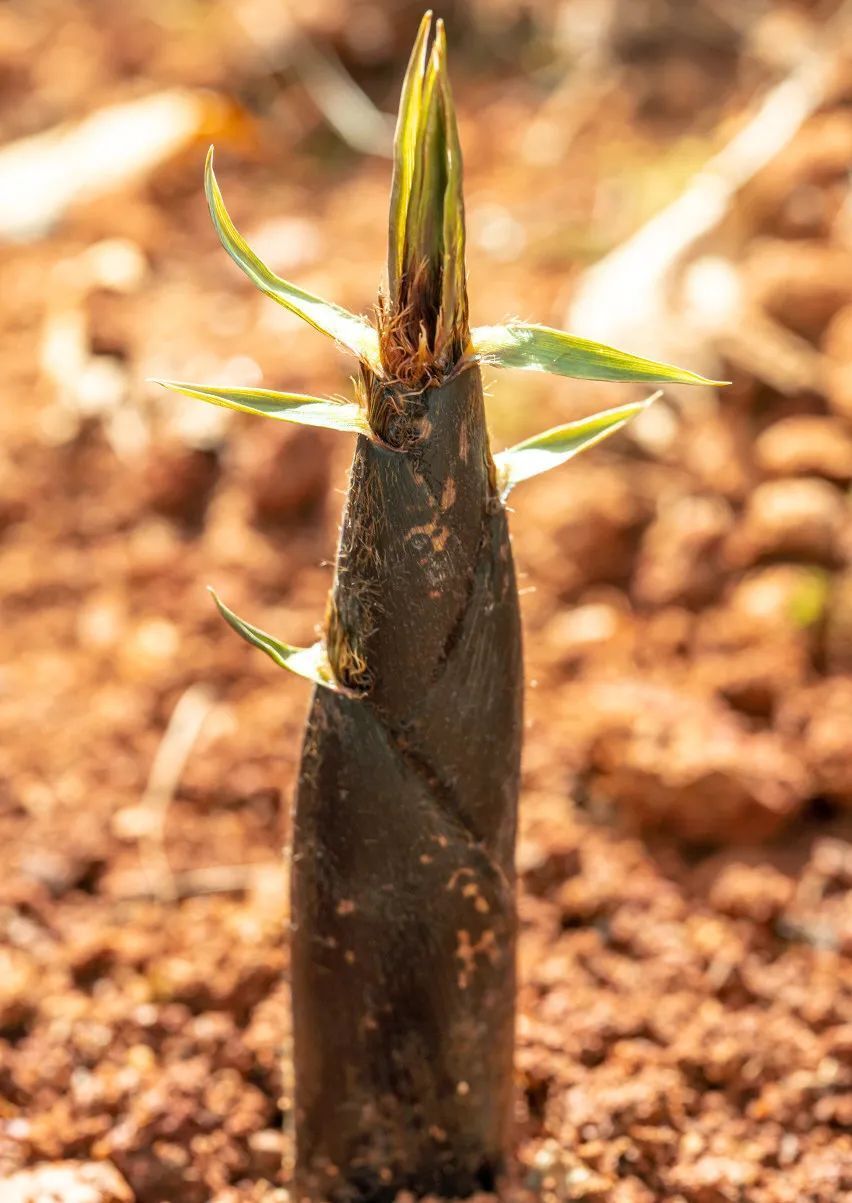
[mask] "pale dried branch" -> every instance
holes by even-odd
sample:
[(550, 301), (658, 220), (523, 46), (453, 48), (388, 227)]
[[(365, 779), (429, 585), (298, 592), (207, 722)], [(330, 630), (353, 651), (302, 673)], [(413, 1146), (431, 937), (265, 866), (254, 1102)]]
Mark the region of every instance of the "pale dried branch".
[(214, 699), (208, 687), (195, 683), (181, 695), (171, 715), (151, 766), (148, 782), (140, 802), (140, 810), (148, 814), (145, 830), (140, 839), (140, 858), (152, 895), (166, 900), (178, 898), (177, 882), (169, 863), (165, 843), (165, 830), (169, 807), (176, 794), (187, 761), (214, 704)]

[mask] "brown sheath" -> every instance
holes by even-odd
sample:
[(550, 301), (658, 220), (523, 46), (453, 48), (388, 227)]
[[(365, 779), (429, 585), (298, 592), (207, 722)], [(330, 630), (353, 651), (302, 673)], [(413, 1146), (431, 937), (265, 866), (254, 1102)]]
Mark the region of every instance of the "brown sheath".
[(513, 863), (522, 725), (522, 668), (518, 596), (505, 512), (495, 490), (478, 367), (468, 368), (449, 382), (403, 402), (410, 436), (400, 451), (359, 436), (341, 536), (327, 639), (335, 676), (359, 691), (354, 697), (317, 687), (309, 715), (294, 813), (292, 978), (294, 1030), (297, 1198), (315, 1201), (391, 1201), (399, 1189), (453, 1197), (492, 1187), (503, 1165), (512, 1091), (516, 919)]

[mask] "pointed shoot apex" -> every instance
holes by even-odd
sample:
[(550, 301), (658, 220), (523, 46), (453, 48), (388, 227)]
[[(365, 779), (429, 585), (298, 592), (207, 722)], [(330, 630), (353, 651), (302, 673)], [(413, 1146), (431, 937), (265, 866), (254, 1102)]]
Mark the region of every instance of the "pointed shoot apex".
[(428, 44), (433, 25), (430, 12), (422, 20), (403, 85), (395, 142), (393, 180), (390, 206), (388, 268), (389, 291), (381, 340), (382, 363), (388, 376), (416, 385), (443, 378), (460, 359), (468, 339), (468, 320), (464, 257), (465, 234), (462, 189), (462, 164), (455, 112), (447, 70), (446, 36), (442, 20), (436, 22), (430, 50)]
[(406, 222), (417, 153), (417, 135), (419, 129), (427, 46), (432, 20), (432, 13), (429, 9), (422, 18), (403, 82), (394, 141), (394, 164), (390, 208), (388, 262), (389, 291), (392, 304), (398, 295), (404, 260)]

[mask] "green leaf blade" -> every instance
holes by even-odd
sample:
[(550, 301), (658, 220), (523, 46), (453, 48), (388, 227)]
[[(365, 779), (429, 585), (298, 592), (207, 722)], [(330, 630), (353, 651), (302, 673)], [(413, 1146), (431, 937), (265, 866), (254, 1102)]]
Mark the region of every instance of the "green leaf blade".
[(444, 137), (443, 111), (439, 103), (439, 77), (446, 69), (439, 42), (435, 40), (429, 56), (423, 81), (416, 142), (416, 153), (407, 213), (402, 269), (410, 285), (420, 271), (424, 271), (430, 280), (437, 278), (442, 262), (443, 204), (446, 151)]
[(462, 163), (455, 110), (449, 82), (446, 35), (443, 21), (437, 19), (430, 48), (431, 13), (425, 14), (403, 84), (394, 154), (394, 175), (391, 196), (388, 257), (389, 302), (382, 310), (380, 347), (386, 376), (403, 382), (414, 390), (446, 378), (461, 360), (469, 337), (467, 294), (464, 260), (464, 212), (462, 192)]
[(403, 272), (405, 240), (412, 186), (417, 156), (418, 134), (420, 126), (427, 47), (432, 21), (432, 13), (430, 9), (423, 16), (410, 58), (403, 84), (394, 141), (394, 166), (391, 191), (389, 225), (388, 267), (389, 291), (392, 304), (397, 303), (401, 277)]
[(236, 411), (259, 415), (293, 423), (367, 435), (371, 433), (365, 413), (357, 403), (337, 401), (300, 394), (279, 392), (257, 388), (228, 388), (157, 379), (153, 382), (177, 393)]
[[(465, 339), (468, 335), (468, 306), (465, 265), (466, 233), (462, 182), (463, 178), (463, 164), (455, 108), (448, 73), (445, 68), (438, 76), (444, 113), (446, 172), (446, 184), (443, 206), (443, 251), (442, 292), (440, 313), (443, 321), (452, 325)], [(437, 42), (442, 58), (446, 62), (446, 44), (443, 22), (438, 22)]]
[(643, 401), (631, 403), (547, 430), (495, 455), (499, 489), (504, 500), (515, 486), (525, 480), (563, 464), (578, 454), (602, 441), (619, 430), (649, 407), (662, 394), (658, 392)]
[(215, 590), (208, 587), (219, 612), (232, 629), (251, 645), (262, 651), (277, 665), (316, 684), (336, 692), (347, 693), (335, 680), (327, 658), (324, 645), (319, 642), (307, 648), (300, 648), (281, 642), (259, 628), (239, 618), (219, 597)]
[(544, 372), (580, 379), (615, 382), (653, 382), (692, 385), (719, 386), (728, 382), (710, 380), (692, 372), (667, 364), (641, 358), (618, 349), (541, 325), (512, 322), (501, 326), (479, 327), (471, 331), (471, 349), (477, 360), (497, 366)]
[(224, 249), (258, 289), (318, 330), (351, 351), (375, 370), (379, 370), (378, 333), (364, 318), (301, 289), (278, 276), (259, 259), (236, 228), (227, 210), (213, 168), (213, 146), (208, 152), (205, 168), (205, 192), (212, 220)]

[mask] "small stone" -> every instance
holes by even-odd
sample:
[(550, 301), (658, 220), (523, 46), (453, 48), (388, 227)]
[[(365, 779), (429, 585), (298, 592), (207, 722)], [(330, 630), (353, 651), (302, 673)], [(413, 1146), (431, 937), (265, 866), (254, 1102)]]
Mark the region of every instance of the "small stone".
[(830, 364), (827, 370), (825, 387), (829, 406), (836, 415), (852, 422), (852, 361)]
[(120, 293), (135, 293), (144, 282), (149, 268), (146, 259), (138, 244), (128, 239), (116, 237), (102, 240), (91, 245), (81, 256), (81, 265), (88, 274), (92, 285)]
[(633, 592), (638, 602), (652, 606), (675, 604), (699, 605), (711, 600), (719, 590), (723, 579), (720, 563), (720, 551), (723, 541), (733, 527), (733, 514), (728, 504), (718, 497), (688, 496), (677, 500), (662, 511), (644, 534), (634, 575)]
[(770, 476), (815, 475), (838, 481), (849, 481), (852, 477), (852, 436), (836, 418), (814, 415), (801, 415), (785, 418), (764, 430), (755, 443), (755, 459), (762, 472)]
[(34, 1015), (38, 996), (39, 974), (35, 960), (17, 948), (0, 949), (0, 1031), (6, 1034), (26, 1026)]
[(285, 1141), (283, 1132), (277, 1129), (270, 1128), (251, 1133), (248, 1138), (248, 1143), (252, 1174), (261, 1177), (271, 1179), (280, 1171), (285, 1151)]
[(115, 1167), (108, 1162), (65, 1161), (38, 1165), (18, 1172), (0, 1180), (0, 1203), (94, 1203), (133, 1203), (134, 1195), (127, 1183)]
[(124, 673), (132, 679), (155, 677), (167, 666), (171, 664), (179, 649), (180, 641), (178, 630), (174, 624), (163, 618), (149, 618), (140, 622), (121, 646), (119, 662)]
[(781, 705), (777, 718), (778, 731), (800, 740), (803, 758), (814, 778), (816, 791), (852, 808), (852, 676), (841, 675), (826, 678), (794, 693)]
[[(827, 231), (824, 221), (802, 221), (801, 216), (803, 195), (816, 194), (811, 202), (816, 209), (819, 199), (826, 196), (827, 186), (844, 181), (852, 155), (852, 121), (848, 112), (841, 107), (811, 117), (802, 135), (792, 138), (778, 154), (744, 188), (742, 201), (755, 228), (768, 229), (781, 236), (800, 238), (804, 235), (826, 235)], [(802, 12), (789, 5), (770, 9), (749, 31), (749, 36), (760, 42), (767, 61), (778, 52), (778, 45), (786, 44), (789, 64), (797, 58), (802, 36), (808, 36), (802, 22)]]
[(220, 474), (220, 462), (217, 453), (210, 449), (173, 445), (166, 447), (160, 445), (148, 455), (144, 473), (144, 490), (147, 504), (155, 512), (169, 518), (193, 524), (200, 524)]
[(675, 1167), (668, 1177), (668, 1185), (691, 1203), (733, 1203), (737, 1200), (745, 1197), (744, 1190), (754, 1184), (758, 1177), (758, 1166), (744, 1159), (706, 1154), (691, 1165)]
[(832, 838), (823, 838), (816, 841), (811, 851), (810, 862), (816, 874), (830, 885), (846, 890), (852, 890), (852, 845), (844, 840)]
[(593, 653), (616, 636), (629, 622), (628, 616), (618, 607), (601, 602), (594, 602), (558, 612), (547, 625), (543, 633), (544, 642), (553, 650), (555, 656), (562, 662), (578, 660)]
[(838, 312), (827, 326), (822, 341), (822, 349), (829, 358), (839, 363), (852, 364), (852, 305), (847, 305)]
[(580, 871), (580, 852), (576, 844), (566, 843), (546, 846), (535, 840), (529, 838), (521, 841), (518, 849), (517, 868), (526, 888), (534, 895), (543, 896)]
[(767, 557), (783, 556), (832, 565), (839, 559), (843, 535), (848, 529), (852, 513), (842, 493), (836, 487), (821, 479), (808, 477), (765, 482), (753, 491), (747, 504), (742, 520), (727, 543), (726, 552), (733, 566), (744, 567)]
[(826, 591), (825, 618), (823, 645), (825, 668), (828, 674), (848, 673), (852, 674), (852, 568), (835, 575)]
[(245, 453), (247, 484), (252, 496), (255, 516), (261, 523), (285, 524), (304, 519), (321, 511), (329, 490), (332, 439), (325, 437), (326, 432), (295, 427), (280, 434), (253, 442)]
[(59, 897), (69, 891), (81, 886), (95, 878), (103, 870), (103, 861), (98, 853), (88, 854), (84, 851), (66, 853), (45, 847), (38, 847), (25, 855), (21, 868), (25, 876), (40, 883), (55, 897)]
[(725, 866), (713, 884), (710, 894), (710, 902), (717, 910), (734, 918), (749, 919), (756, 923), (767, 924), (777, 919), (792, 898), (795, 886), (793, 881), (769, 864), (749, 865), (741, 863), (734, 863)]
[(616, 810), (629, 825), (643, 831), (665, 831), (689, 843), (761, 840), (778, 831), (803, 805), (812, 784), (798, 757), (772, 732), (753, 732), (738, 715), (722, 703), (635, 679), (623, 678), (592, 685), (584, 682), (574, 722), (587, 736), (587, 767), (581, 775), (586, 796)]
[(798, 241), (765, 238), (755, 240), (746, 260), (745, 271), (751, 298), (781, 324), (806, 338), (818, 338), (828, 323), (843, 307), (852, 303), (852, 252), (831, 245), (813, 241)]
[(728, 598), (728, 605), (734, 613), (746, 620), (751, 620), (765, 635), (768, 631), (773, 637), (783, 630), (808, 628), (821, 620), (826, 612), (829, 594), (829, 575), (820, 569), (795, 564), (778, 564), (759, 568), (749, 573), (735, 585)]

